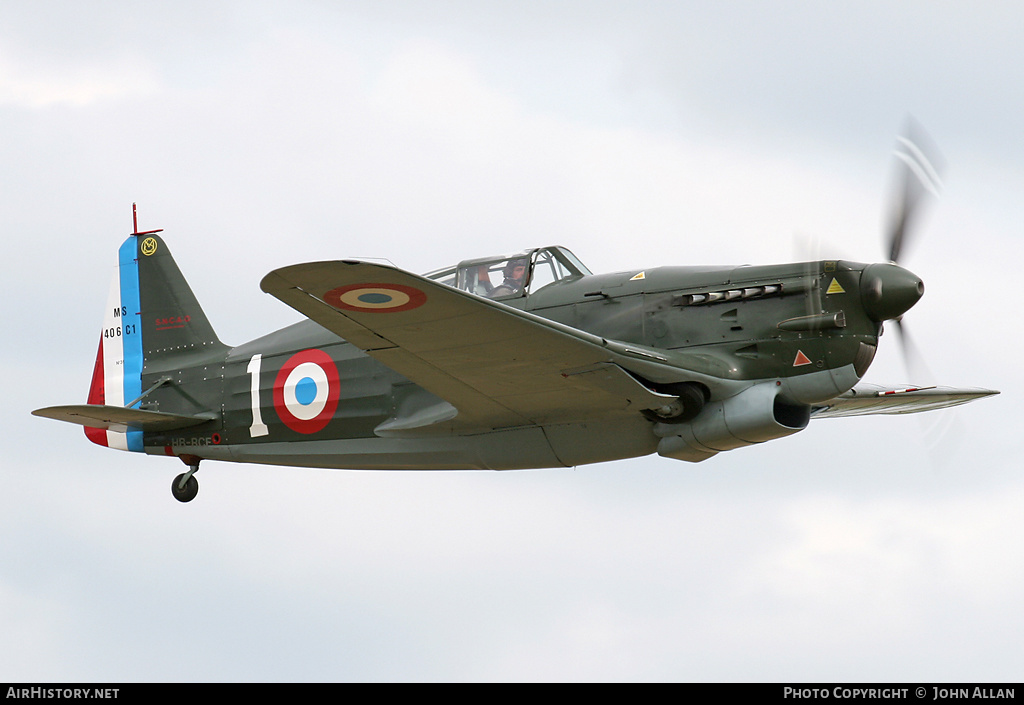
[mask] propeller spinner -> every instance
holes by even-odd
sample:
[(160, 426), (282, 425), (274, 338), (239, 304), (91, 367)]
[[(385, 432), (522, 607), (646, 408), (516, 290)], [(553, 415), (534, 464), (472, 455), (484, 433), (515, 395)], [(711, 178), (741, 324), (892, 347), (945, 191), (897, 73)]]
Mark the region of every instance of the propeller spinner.
[(906, 269), (895, 264), (878, 263), (867, 266), (861, 276), (860, 290), (862, 303), (866, 312), (871, 319), (877, 322), (898, 319), (920, 299), (924, 292), (924, 282), (916, 275)]

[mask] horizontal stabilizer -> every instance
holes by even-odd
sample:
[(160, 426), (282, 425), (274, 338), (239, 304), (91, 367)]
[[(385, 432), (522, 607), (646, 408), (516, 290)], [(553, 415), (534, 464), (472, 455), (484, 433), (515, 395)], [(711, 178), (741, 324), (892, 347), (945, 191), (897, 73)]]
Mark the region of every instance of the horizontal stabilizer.
[(195, 426), (210, 421), (211, 417), (179, 415), (161, 412), (126, 408), (118, 406), (85, 404), (48, 407), (32, 411), (32, 415), (69, 422), (92, 428), (98, 428), (123, 432), (128, 429), (157, 432)]
[(859, 385), (853, 389), (841, 395), (816, 406), (812, 412), (813, 418), (828, 418), (882, 414), (899, 414), (916, 413), (955, 406), (1000, 393), (993, 390), (974, 388), (961, 389), (948, 387), (884, 387), (873, 385)]

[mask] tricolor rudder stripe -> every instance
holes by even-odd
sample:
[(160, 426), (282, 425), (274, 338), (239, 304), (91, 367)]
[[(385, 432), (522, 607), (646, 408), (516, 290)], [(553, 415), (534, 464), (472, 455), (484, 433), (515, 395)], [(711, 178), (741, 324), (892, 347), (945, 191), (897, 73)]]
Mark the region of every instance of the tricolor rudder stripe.
[[(138, 399), (142, 393), (143, 348), (142, 344), (141, 307), (136, 237), (132, 236), (125, 241), (119, 250), (118, 263), (110, 288), (88, 403), (121, 406)], [(118, 431), (86, 428), (86, 435), (92, 441), (109, 447), (138, 452), (144, 451), (142, 432), (138, 430)]]

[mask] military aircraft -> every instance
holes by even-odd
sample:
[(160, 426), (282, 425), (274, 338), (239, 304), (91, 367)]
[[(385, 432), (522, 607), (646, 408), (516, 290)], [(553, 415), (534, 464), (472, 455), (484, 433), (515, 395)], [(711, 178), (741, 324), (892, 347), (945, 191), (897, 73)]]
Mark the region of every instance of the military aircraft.
[(157, 230), (140, 232), (137, 223), (120, 248), (86, 404), (41, 408), (33, 414), (84, 425), (88, 439), (105, 447), (180, 458), (189, 468), (172, 480), (172, 496), (186, 503), (198, 494), (197, 471), (202, 460), (345, 469), (512, 469), (566, 467), (658, 453), (667, 458), (699, 463), (721, 452), (795, 434), (813, 418), (914, 412), (952, 406), (998, 392), (982, 389), (859, 386), (874, 357), (884, 322), (898, 321), (923, 296), (922, 280), (896, 263), (932, 163), (912, 141), (906, 140), (903, 196), (889, 240), (890, 262), (868, 264), (830, 259), (766, 266), (668, 266), (595, 275), (564, 246), (537, 247), (514, 255), (470, 260), (420, 276), (387, 264), (349, 259), (298, 264), (274, 270), (261, 280), (261, 289), (299, 311), (306, 320), (233, 348), (220, 341)]

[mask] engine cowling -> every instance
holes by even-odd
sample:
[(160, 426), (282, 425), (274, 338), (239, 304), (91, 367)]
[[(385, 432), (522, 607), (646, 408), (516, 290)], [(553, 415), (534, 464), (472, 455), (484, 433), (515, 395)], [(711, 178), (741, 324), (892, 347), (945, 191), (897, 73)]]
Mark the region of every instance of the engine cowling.
[(777, 383), (773, 381), (757, 384), (728, 399), (708, 403), (697, 417), (688, 423), (674, 424), (658, 423), (654, 432), (659, 436), (658, 455), (693, 462), (700, 462), (722, 451), (759, 443), (793, 434), (806, 427), (810, 418), (810, 406), (791, 402), (782, 397)]

